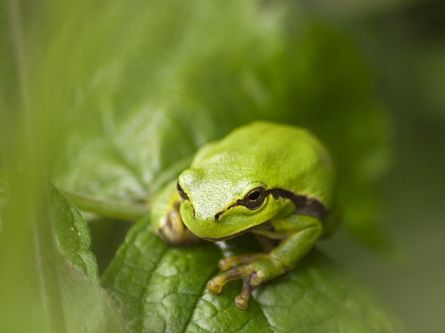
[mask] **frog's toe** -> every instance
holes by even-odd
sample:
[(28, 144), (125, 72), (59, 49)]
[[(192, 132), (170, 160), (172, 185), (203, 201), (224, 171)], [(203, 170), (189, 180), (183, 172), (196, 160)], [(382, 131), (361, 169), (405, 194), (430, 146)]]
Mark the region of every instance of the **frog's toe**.
[(241, 292), (235, 299), (235, 303), (237, 307), (243, 310), (247, 309), (251, 293), (252, 293), (253, 289), (253, 288), (250, 282), (251, 280), (252, 275), (253, 275), (256, 273), (254, 273), (250, 276), (244, 279), (243, 283), (243, 287)]
[(244, 265), (239, 267), (231, 269), (228, 271), (219, 274), (212, 279), (208, 282), (207, 287), (211, 292), (215, 294), (219, 294), (222, 290), (223, 286), (228, 282), (237, 279), (243, 279), (243, 286), (240, 294), (236, 296), (235, 301), (236, 306), (242, 310), (247, 309), (249, 302), (250, 297), (254, 287), (251, 280), (254, 280), (257, 274), (250, 265)]
[(239, 279), (243, 279), (243, 287), (241, 292), (235, 299), (235, 305), (241, 309), (246, 309), (248, 305), (251, 293), (258, 286), (276, 276), (280, 271), (277, 265), (268, 255), (261, 254), (245, 255), (225, 258), (221, 260), (219, 264), (225, 268), (229, 266), (235, 266), (220, 273), (207, 282), (207, 287), (209, 291), (215, 294), (219, 294), (227, 282)]
[(241, 279), (250, 276), (253, 272), (253, 268), (249, 265), (243, 265), (228, 270), (220, 273), (207, 282), (207, 287), (209, 291), (215, 294), (219, 294), (226, 283), (237, 279)]

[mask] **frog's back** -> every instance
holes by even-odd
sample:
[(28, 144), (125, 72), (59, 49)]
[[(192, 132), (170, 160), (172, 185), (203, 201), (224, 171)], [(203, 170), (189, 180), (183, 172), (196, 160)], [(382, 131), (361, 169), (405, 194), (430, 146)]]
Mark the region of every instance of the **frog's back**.
[(334, 172), (332, 162), (328, 151), (319, 140), (306, 130), (298, 127), (268, 122), (255, 122), (237, 129), (223, 139), (200, 151), (193, 164), (213, 169), (225, 170), (234, 177), (239, 177), (239, 181), (246, 179), (253, 180), (264, 183), (268, 188), (280, 188), (299, 194), (318, 199), (329, 207), (331, 206), (334, 181)]

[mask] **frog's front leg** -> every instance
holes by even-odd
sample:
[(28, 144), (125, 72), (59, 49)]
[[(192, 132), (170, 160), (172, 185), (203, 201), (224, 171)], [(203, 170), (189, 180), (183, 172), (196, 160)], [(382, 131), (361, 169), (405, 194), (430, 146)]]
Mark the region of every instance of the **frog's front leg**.
[(263, 283), (285, 273), (293, 268), (300, 259), (305, 256), (322, 234), (322, 224), (318, 219), (308, 216), (299, 216), (293, 215), (285, 220), (281, 225), (285, 224), (288, 229), (288, 235), (281, 242), (278, 246), (268, 253), (260, 254), (240, 256), (225, 258), (220, 261), (220, 267), (223, 271), (209, 281), (207, 287), (211, 292), (216, 294), (220, 293), (223, 287), (227, 282), (238, 279), (243, 279), (243, 287), (241, 293), (236, 297), (235, 302), (238, 307), (242, 309), (247, 308), (250, 295), (253, 289)]
[(200, 241), (198, 237), (197, 237), (187, 229), (182, 220), (179, 213), (179, 202), (173, 206), (167, 213), (161, 224), (157, 228), (157, 234), (163, 239), (167, 242), (173, 245), (180, 246), (185, 246), (194, 244)]
[(153, 203), (152, 216), (151, 215), (153, 229), (158, 236), (168, 243), (173, 245), (180, 246), (190, 245), (199, 242), (199, 238), (194, 235), (184, 224), (179, 213), (179, 208), (181, 203), (181, 199), (176, 190), (176, 182), (172, 182), (162, 191), (160, 193)]

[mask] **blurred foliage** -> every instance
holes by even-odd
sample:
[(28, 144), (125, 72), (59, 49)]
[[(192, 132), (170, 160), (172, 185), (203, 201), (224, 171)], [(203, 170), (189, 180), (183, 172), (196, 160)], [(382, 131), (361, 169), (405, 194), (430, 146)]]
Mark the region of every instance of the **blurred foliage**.
[(93, 254), (90, 250), (91, 242), (91, 238), (89, 230), (79, 211), (74, 207), (56, 191), (54, 191), (52, 202), (52, 220), (55, 221), (54, 226), (54, 232), (57, 246), (61, 253), (71, 264), (84, 273), (93, 280), (97, 280), (97, 265), (96, 260)]
[[(89, 233), (77, 210), (62, 198), (51, 198), (50, 182), (54, 180), (59, 187), (83, 194), (129, 202), (145, 200), (187, 165), (196, 150), (207, 141), (219, 138), (235, 127), (256, 119), (266, 119), (306, 126), (322, 138), (333, 152), (339, 175), (339, 200), (346, 225), (361, 240), (375, 246), (382, 242), (377, 224), (379, 213), (375, 183), (385, 170), (388, 162), (388, 125), (383, 108), (375, 96), (368, 68), (354, 43), (332, 27), (307, 15), (300, 7), (290, 3), (228, 0), (221, 2), (196, 1), (192, 4), (177, 0), (144, 2), (100, 1), (52, 2), (10, 1), (0, 14), (0, 44), (6, 51), (0, 62), (0, 163), (10, 191), (1, 226), (0, 267), (9, 274), (0, 274), (1, 312), (0, 331), (10, 331), (17, 324), (21, 331), (118, 331), (120, 326), (103, 290), (95, 280), (97, 267), (90, 251)], [(303, 282), (314, 308), (321, 307), (314, 320), (323, 321), (339, 312), (338, 318), (326, 322), (331, 330), (375, 331), (376, 325), (384, 331), (393, 331), (391, 323), (367, 297), (361, 297), (356, 289), (350, 290), (352, 302), (341, 309), (329, 299), (346, 300), (334, 291), (339, 285), (320, 278), (323, 274), (337, 276), (341, 285), (349, 284), (341, 269), (331, 271), (329, 260), (314, 255), (305, 262), (300, 279), (290, 275), (259, 292), (257, 299), (263, 310), (280, 299), (292, 303), (296, 294), (279, 289), (299, 291)], [(139, 245), (127, 241), (114, 259), (105, 281), (114, 293), (115, 284), (107, 281), (123, 262), (136, 259), (138, 265), (150, 259), (150, 249), (144, 257), (125, 257), (126, 248)], [(151, 249), (179, 255), (180, 250), (169, 250), (152, 236), (140, 232), (137, 225), (130, 235), (149, 238), (155, 243)], [(125, 292), (139, 303), (146, 300), (131, 294), (138, 285), (138, 275), (124, 276)], [(197, 248), (183, 257), (198, 261), (216, 251), (206, 245), (202, 252)], [(370, 306), (368, 321), (359, 324), (361, 309)], [(285, 325), (305, 325), (295, 317), (282, 319)], [(251, 319), (258, 314), (254, 305), (250, 311), (240, 315)], [(103, 253), (108, 244), (107, 237), (95, 250)], [(138, 320), (152, 320), (148, 311), (136, 316)], [(19, 322), (23, 313), (31, 313), (30, 322)], [(166, 262), (179, 271), (183, 262)], [(30, 294), (26, 303), (16, 296)], [(146, 271), (142, 279), (151, 279), (151, 271)], [(226, 295), (218, 300), (224, 303), (232, 296)], [(200, 290), (196, 284), (191, 287), (196, 295)], [(270, 314), (279, 322), (281, 314)], [(324, 289), (320, 296), (316, 293), (319, 287)], [(205, 305), (196, 298), (197, 307)], [(179, 290), (171, 297), (181, 297)]]
[[(90, 236), (87, 224), (81, 217), (80, 212), (55, 191), (48, 191), (52, 195), (41, 200), (35, 197), (27, 197), (20, 191), (12, 191), (4, 210), (4, 223), (1, 227), (0, 244), (2, 253), (1, 260), (2, 273), (0, 277), (1, 286), (0, 290), (1, 296), (0, 311), (1, 315), (0, 328), (3, 332), (123, 332), (120, 320), (108, 297), (99, 284), (96, 260), (90, 249)], [(17, 195), (21, 195), (19, 205), (13, 204)], [(11, 180), (12, 185), (21, 183)]]
[[(154, 22), (153, 17), (166, 17), (156, 21), (162, 34), (144, 34), (145, 24), (129, 25), (127, 34), (131, 36), (148, 36), (131, 43), (125, 38), (125, 55), (114, 52), (100, 62), (81, 87), (89, 87), (77, 92), (69, 125), (76, 130), (65, 148), (66, 161), (58, 184), (63, 188), (100, 197), (111, 197), (127, 200), (139, 200), (147, 197), (186, 166), (194, 152), (205, 142), (220, 137), (236, 126), (260, 118), (298, 124), (309, 128), (326, 142), (334, 155), (340, 179), (339, 201), (343, 211), (344, 220), (354, 234), (363, 241), (375, 246), (381, 245), (382, 237), (376, 225), (379, 210), (373, 186), (387, 166), (388, 125), (381, 107), (374, 96), (367, 66), (351, 41), (318, 22), (302, 16), (297, 7), (286, 7), (287, 11), (256, 7), (255, 3), (237, 4), (228, 2), (225, 6), (200, 4), (192, 8), (185, 4), (164, 5), (145, 11), (126, 6), (117, 12), (136, 10), (138, 15), (148, 15), (139, 22)], [(214, 20), (221, 11), (234, 22)], [(101, 52), (103, 47), (95, 45), (94, 55)]]

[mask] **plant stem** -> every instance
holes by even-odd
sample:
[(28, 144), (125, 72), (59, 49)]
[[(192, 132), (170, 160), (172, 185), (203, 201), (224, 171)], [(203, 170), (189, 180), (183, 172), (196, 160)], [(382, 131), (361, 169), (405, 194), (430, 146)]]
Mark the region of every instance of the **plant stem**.
[(123, 203), (115, 201), (105, 201), (95, 198), (78, 194), (60, 190), (61, 194), (65, 197), (81, 210), (91, 212), (103, 217), (111, 218), (130, 222), (134, 222), (148, 213), (148, 206), (141, 204), (137, 204)]

